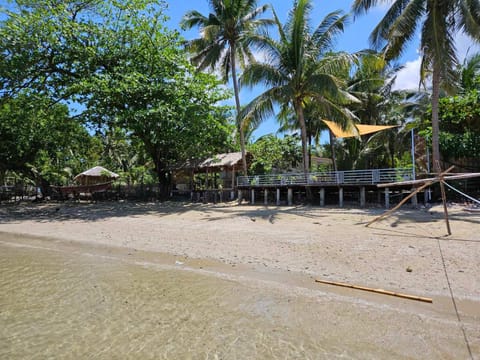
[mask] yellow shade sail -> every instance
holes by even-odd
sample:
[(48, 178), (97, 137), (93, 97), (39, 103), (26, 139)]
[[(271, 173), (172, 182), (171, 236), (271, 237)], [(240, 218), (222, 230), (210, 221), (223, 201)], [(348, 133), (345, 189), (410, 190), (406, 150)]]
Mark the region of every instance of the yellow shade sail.
[(355, 125), (356, 129), (348, 130), (342, 130), (339, 125), (331, 121), (323, 120), (323, 121), (337, 138), (345, 138), (354, 137), (358, 135), (364, 135), (373, 133), (398, 126), (395, 125), (390, 125), (386, 126), (357, 124)]

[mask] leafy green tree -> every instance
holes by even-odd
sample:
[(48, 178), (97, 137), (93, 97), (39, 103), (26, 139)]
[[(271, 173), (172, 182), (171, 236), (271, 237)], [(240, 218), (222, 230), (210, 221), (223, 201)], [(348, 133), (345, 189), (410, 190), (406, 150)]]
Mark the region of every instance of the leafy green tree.
[(228, 98), (228, 94), (219, 87), (220, 83), (211, 75), (196, 71), (190, 64), (181, 45), (182, 41), (176, 32), (169, 31), (161, 26), (160, 13), (146, 17), (133, 15), (134, 9), (122, 14), (117, 20), (115, 29), (110, 32), (105, 32), (103, 41), (111, 47), (116, 55), (115, 66), (98, 72), (82, 83), (88, 118), (92, 124), (106, 125), (111, 128), (118, 127), (125, 129), (131, 139), (139, 140), (152, 161), (159, 183), (161, 198), (167, 197), (171, 186), (171, 170), (191, 159), (229, 150), (231, 128), (229, 124), (229, 108), (217, 104)]
[(306, 174), (309, 169), (309, 160), (307, 134), (307, 126), (305, 118), (305, 108), (308, 103), (315, 102), (325, 117), (330, 117), (335, 113), (339, 122), (345, 124), (350, 122), (352, 115), (345, 106), (355, 99), (344, 90), (345, 81), (337, 75), (346, 71), (350, 68), (352, 56), (342, 53), (330, 54), (335, 37), (343, 31), (346, 16), (337, 11), (327, 15), (319, 25), (311, 32), (309, 23), (312, 5), (310, 0), (300, 0), (295, 2), (287, 21), (283, 27), (274, 11), (275, 20), (279, 34), (279, 40), (267, 36), (263, 41), (263, 49), (266, 53), (268, 60), (264, 63), (255, 63), (246, 68), (241, 79), (241, 83), (250, 86), (261, 84), (265, 85), (267, 90), (252, 101), (244, 110), (246, 117), (262, 119), (274, 114), (274, 104), (280, 104), (280, 113), (287, 114), (289, 108), (294, 110), (296, 119), (300, 129), (303, 159), (303, 169)]
[(94, 165), (100, 151), (99, 143), (95, 141), (82, 125), (68, 116), (67, 106), (58, 104), (52, 106), (49, 98), (39, 95), (32, 95), (21, 93), (17, 97), (4, 100), (0, 105), (0, 154), (0, 174), (8, 170), (23, 174), (35, 180), (37, 184), (44, 186), (44, 192), (49, 183), (65, 183), (72, 179), (70, 175), (84, 170), (86, 166)]
[(191, 61), (201, 69), (221, 67), (225, 82), (231, 75), (234, 89), (235, 103), (237, 112), (236, 123), (239, 135), (242, 155), (243, 170), (245, 175), (247, 174), (247, 166), (245, 148), (245, 125), (239, 115), (241, 109), (237, 76), (237, 62), (242, 66), (254, 62), (251, 46), (255, 39), (257, 30), (271, 23), (268, 19), (258, 18), (268, 10), (267, 5), (257, 7), (257, 0), (208, 0), (212, 12), (207, 16), (203, 15), (197, 11), (193, 10), (185, 14), (182, 20), (182, 26), (186, 28), (199, 27), (202, 36), (190, 42), (189, 47), (195, 54)]
[(24, 89), (28, 89), (48, 96), (53, 103), (63, 100), (72, 100), (76, 85), (93, 72), (97, 71), (100, 64), (96, 64), (96, 59), (99, 50), (98, 35), (102, 31), (105, 11), (101, 9), (107, 7), (106, 2), (94, 0), (68, 0), (64, 1), (48, 0), (43, 1), (27, 0), (13, 2), (4, 13), (5, 19), (0, 24), (0, 52), (2, 56), (0, 60), (0, 95), (4, 97), (11, 97)]
[[(4, 56), (0, 58), (0, 102), (7, 102), (18, 97), (24, 91), (42, 95), (47, 104), (43, 108), (56, 108), (55, 104), (69, 104), (65, 117), (66, 124), (74, 123), (85, 131), (81, 124), (93, 129), (95, 125), (112, 131), (119, 126), (128, 137), (128, 145), (137, 144), (151, 159), (160, 184), (162, 196), (168, 194), (169, 178), (172, 168), (193, 157), (200, 157), (218, 150), (225, 151), (229, 149), (231, 127), (228, 122), (231, 110), (218, 104), (227, 98), (226, 92), (219, 88), (219, 82), (210, 75), (199, 73), (190, 65), (178, 33), (165, 28), (164, 1), (150, 0), (103, 1), (97, 0), (68, 0), (61, 2), (50, 0), (40, 2), (33, 0), (18, 0), (0, 24), (0, 51)], [(132, 156), (123, 158), (122, 163), (134, 164)], [(45, 148), (39, 147), (40, 152), (46, 165)], [(97, 149), (100, 155), (103, 149)]]
[[(373, 31), (370, 38), (372, 43), (377, 47), (387, 44), (384, 49), (387, 59), (394, 59), (399, 57), (409, 41), (415, 36), (417, 28), (421, 25), (421, 32), (420, 49), (422, 49), (421, 80), (425, 81), (427, 75), (431, 74), (432, 84), (432, 148), (434, 165), (440, 160), (439, 139), (439, 106), (440, 90), (453, 91), (458, 80), (456, 70), (458, 63), (455, 51), (454, 35), (460, 31), (469, 35), (476, 41), (480, 41), (480, 2), (473, 0), (451, 0), (447, 1), (431, 0), (395, 0), (383, 18)], [(383, 1), (381, 0), (354, 0), (353, 9), (354, 14), (362, 14)]]
[(292, 168), (296, 168), (302, 161), (302, 153), (297, 136), (286, 136), (282, 139), (270, 134), (262, 137), (249, 147), (249, 151), (252, 155), (253, 160), (249, 170), (256, 174), (269, 174), (273, 172), (284, 172)]

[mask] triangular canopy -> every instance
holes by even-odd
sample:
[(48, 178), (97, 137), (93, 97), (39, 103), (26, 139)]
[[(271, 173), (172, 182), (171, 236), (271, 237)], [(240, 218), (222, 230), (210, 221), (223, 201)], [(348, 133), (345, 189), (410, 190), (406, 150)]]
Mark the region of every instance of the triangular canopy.
[(358, 132), (352, 131), (348, 131), (342, 130), (339, 125), (331, 121), (323, 120), (323, 121), (337, 138), (345, 138), (354, 137), (358, 135), (364, 135), (377, 132), (383, 130), (395, 127), (398, 127), (395, 125), (387, 125), (382, 126), (378, 125), (372, 125), (356, 124), (355, 126)]
[(96, 166), (75, 176), (74, 181), (78, 182), (82, 184), (92, 184), (110, 181), (119, 177), (119, 175), (104, 168), (100, 166)]

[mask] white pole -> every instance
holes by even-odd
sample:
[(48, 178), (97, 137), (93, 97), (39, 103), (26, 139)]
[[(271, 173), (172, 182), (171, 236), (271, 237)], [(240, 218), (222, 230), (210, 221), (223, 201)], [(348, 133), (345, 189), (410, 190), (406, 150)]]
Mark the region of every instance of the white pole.
[(412, 165), (412, 172), (413, 180), (416, 180), (416, 174), (415, 155), (415, 148), (414, 133), (414, 129), (411, 129), (411, 147)]

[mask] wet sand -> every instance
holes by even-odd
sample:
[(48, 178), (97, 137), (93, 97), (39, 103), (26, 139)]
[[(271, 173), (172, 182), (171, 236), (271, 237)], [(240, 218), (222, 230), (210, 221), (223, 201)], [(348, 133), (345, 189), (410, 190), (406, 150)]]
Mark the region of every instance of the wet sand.
[[(475, 359), (480, 357), (480, 215), (462, 212), (460, 207), (451, 207), (453, 236), (446, 237), (440, 207), (424, 210), (405, 210), (368, 228), (363, 225), (380, 213), (381, 209), (370, 210), (298, 207), (272, 208), (226, 205), (101, 203), (97, 204), (53, 204), (34, 206), (1, 206), (0, 211), (0, 244), (3, 258), (9, 259), (11, 251), (28, 251), (32, 262), (45, 252), (52, 256), (78, 255), (75, 259), (88, 259), (93, 267), (111, 262), (147, 272), (146, 280), (171, 273), (177, 284), (184, 282), (182, 276), (198, 276), (199, 289), (228, 288), (218, 294), (217, 300), (233, 311), (237, 320), (225, 318), (224, 326), (249, 316), (242, 312), (234, 312), (240, 307), (261, 309), (259, 333), (244, 331), (246, 339), (227, 350), (220, 350), (219, 345), (207, 356), (206, 348), (196, 347), (197, 354), (212, 358), (217, 354), (224, 358), (246, 357), (269, 358), (285, 358), (285, 349), (277, 353), (272, 351), (291, 341), (295, 350), (289, 357), (310, 358), (342, 356), (356, 358), (470, 358), (466, 341)], [(368, 286), (433, 298), (433, 305), (314, 283), (316, 278)], [(199, 331), (212, 322), (222, 323), (225, 316), (220, 313), (198, 321), (193, 327)], [(461, 323), (457, 318), (451, 299), (440, 250), (459, 312)], [(246, 352), (248, 339), (255, 343), (255, 350), (265, 346), (271, 352)], [(13, 299), (2, 294), (0, 305), (9, 304)], [(150, 303), (153, 296), (143, 293), (140, 301)], [(124, 297), (131, 292), (127, 283), (122, 289)], [(283, 328), (283, 335), (275, 334), (277, 327)], [(225, 293), (244, 294), (231, 297)], [(215, 305), (209, 311), (215, 313)]]

